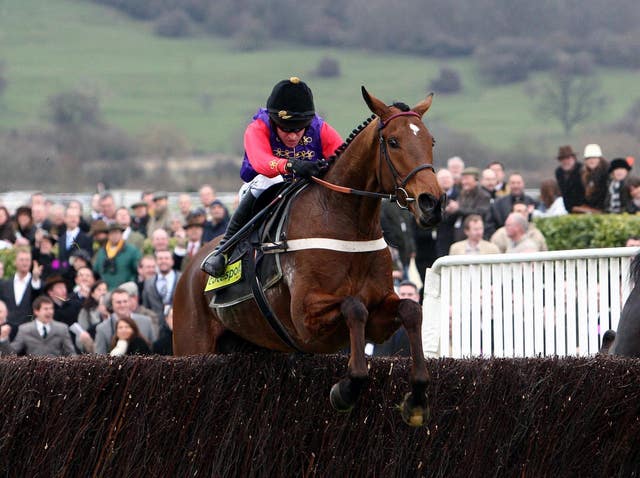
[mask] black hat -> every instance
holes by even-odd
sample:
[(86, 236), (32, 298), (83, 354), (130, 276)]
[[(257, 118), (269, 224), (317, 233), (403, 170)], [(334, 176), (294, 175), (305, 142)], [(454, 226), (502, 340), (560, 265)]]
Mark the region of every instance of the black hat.
[(85, 250), (81, 248), (75, 248), (71, 251), (70, 256), (70, 258), (76, 258), (78, 257), (84, 259), (87, 264), (91, 264), (92, 259), (89, 253)]
[(312, 93), (309, 87), (297, 77), (293, 77), (281, 81), (275, 85), (267, 101), (267, 108), (270, 118), (279, 126), (287, 128), (303, 128), (308, 126), (315, 114), (315, 110)]
[(616, 169), (623, 168), (627, 170), (628, 172), (632, 168), (629, 164), (625, 158), (616, 158), (611, 161), (609, 168), (609, 172), (611, 172)]
[(196, 220), (198, 219), (194, 216), (189, 215), (186, 219), (186, 223), (183, 226), (184, 229), (187, 229), (191, 227), (197, 227), (204, 228), (204, 226), (203, 222)]
[(44, 287), (45, 292), (48, 292), (53, 286), (54, 285), (58, 283), (62, 283), (66, 285), (66, 282), (64, 278), (60, 275), (55, 275), (48, 277), (45, 282)]
[(114, 223), (109, 224), (107, 230), (108, 232), (117, 231), (124, 232), (126, 229), (127, 228), (123, 225), (114, 222)]

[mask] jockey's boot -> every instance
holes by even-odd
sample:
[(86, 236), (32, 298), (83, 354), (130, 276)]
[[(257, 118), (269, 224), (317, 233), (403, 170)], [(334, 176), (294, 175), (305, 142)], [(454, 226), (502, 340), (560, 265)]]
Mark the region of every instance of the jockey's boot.
[(239, 231), (253, 216), (253, 209), (256, 199), (250, 191), (245, 194), (231, 218), (226, 230), (224, 236), (214, 251), (211, 252), (203, 261), (200, 267), (203, 271), (214, 277), (219, 277), (223, 275), (226, 269), (227, 258), (223, 253), (218, 253), (219, 249)]

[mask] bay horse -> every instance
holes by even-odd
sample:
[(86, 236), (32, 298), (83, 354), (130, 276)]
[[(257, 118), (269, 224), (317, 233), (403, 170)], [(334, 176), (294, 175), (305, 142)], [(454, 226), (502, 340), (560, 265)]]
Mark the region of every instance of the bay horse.
[(618, 324), (617, 331), (608, 330), (604, 335), (600, 352), (615, 355), (631, 357), (640, 357), (640, 253), (634, 257), (631, 263), (630, 272), (630, 279), (634, 282), (634, 286), (629, 295), (623, 307)]
[[(421, 227), (433, 227), (441, 220), (445, 197), (437, 182), (433, 166), (433, 137), (421, 119), (432, 104), (432, 94), (411, 109), (401, 102), (388, 106), (362, 88), (363, 99), (374, 114), (350, 135), (324, 177), (325, 186), (313, 182), (293, 199), (286, 234), (287, 241), (308, 238), (323, 238), (333, 244), (349, 245), (356, 248), (361, 244), (382, 243), (380, 248), (354, 252), (316, 247), (281, 254), (282, 280), (265, 291), (266, 298), (298, 350), (307, 353), (335, 353), (350, 345), (347, 376), (333, 386), (330, 395), (331, 404), (340, 412), (352, 409), (369, 376), (365, 353), (365, 340), (381, 343), (391, 336), (401, 324), (405, 327), (410, 341), (412, 364), (410, 375), (411, 388), (400, 407), (403, 419), (412, 426), (422, 426), (428, 418), (426, 388), (429, 378), (422, 347), (421, 332), (422, 313), (419, 303), (397, 297), (393, 287), (391, 254), (383, 240), (380, 222), (381, 196), (395, 197), (399, 204), (409, 209)], [(211, 310), (203, 293), (208, 276), (199, 269), (200, 262), (217, 245), (217, 239), (204, 246), (188, 265), (177, 285), (174, 298), (174, 351), (176, 355), (220, 353), (223, 335), (228, 331), (257, 346), (281, 352), (294, 352), (267, 323), (253, 299), (222, 309)]]

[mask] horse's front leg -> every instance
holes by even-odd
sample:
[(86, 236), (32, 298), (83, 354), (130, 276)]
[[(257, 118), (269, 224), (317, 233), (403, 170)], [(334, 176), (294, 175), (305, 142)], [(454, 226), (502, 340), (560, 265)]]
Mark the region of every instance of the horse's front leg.
[(362, 389), (368, 380), (368, 371), (364, 349), (365, 343), (365, 327), (368, 316), (368, 311), (362, 302), (355, 298), (349, 297), (342, 302), (340, 310), (350, 331), (350, 356), (347, 376), (334, 385), (331, 390), (330, 399), (332, 406), (339, 411), (349, 411), (354, 405)]
[(429, 410), (426, 393), (426, 388), (430, 377), (424, 356), (421, 333), (422, 315), (421, 305), (409, 299), (402, 299), (398, 305), (398, 316), (406, 330), (409, 340), (412, 363), (410, 379), (411, 383), (411, 391), (405, 397), (400, 406), (400, 410), (404, 421), (411, 426), (423, 426), (429, 418)]

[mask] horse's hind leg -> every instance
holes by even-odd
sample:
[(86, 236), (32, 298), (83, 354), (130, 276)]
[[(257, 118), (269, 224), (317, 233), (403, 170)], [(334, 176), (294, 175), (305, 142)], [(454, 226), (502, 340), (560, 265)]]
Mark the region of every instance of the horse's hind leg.
[(337, 411), (349, 411), (355, 403), (363, 387), (368, 382), (368, 371), (364, 349), (365, 343), (365, 326), (368, 316), (368, 311), (362, 302), (355, 298), (349, 296), (341, 303), (341, 313), (345, 320), (350, 332), (350, 354), (348, 370), (348, 375), (333, 386), (330, 395), (331, 404)]
[(419, 304), (411, 300), (403, 299), (398, 306), (398, 315), (407, 332), (409, 341), (412, 360), (412, 366), (410, 379), (411, 383), (411, 392), (406, 395), (400, 407), (401, 413), (404, 421), (411, 426), (421, 426), (427, 421), (429, 414), (426, 392), (426, 388), (430, 377), (425, 361), (421, 335), (422, 311)]

